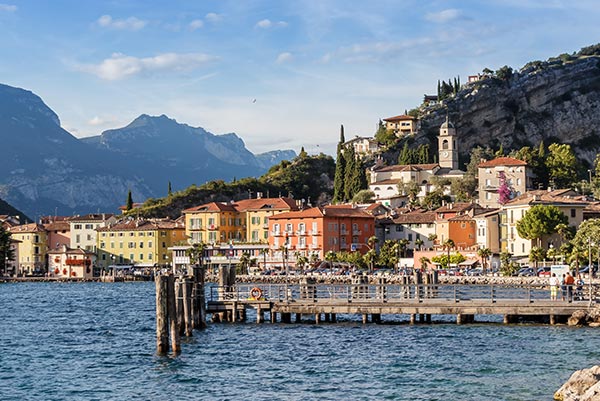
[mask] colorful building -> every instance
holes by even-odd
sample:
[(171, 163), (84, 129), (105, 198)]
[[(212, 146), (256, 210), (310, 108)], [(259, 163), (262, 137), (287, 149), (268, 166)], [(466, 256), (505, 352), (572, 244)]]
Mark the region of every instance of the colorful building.
[(404, 136), (414, 134), (417, 130), (417, 124), (418, 120), (414, 117), (407, 115), (399, 115), (397, 116), (391, 117), (383, 119), (386, 129), (394, 132), (398, 136)]
[(185, 234), (189, 243), (206, 243), (210, 244), (223, 243), (230, 241), (243, 241), (245, 234), (245, 228), (237, 210), (233, 203), (217, 202), (213, 202), (202, 205), (183, 210), (185, 221)]
[(47, 232), (48, 240), (48, 248), (57, 248), (63, 245), (70, 246), (70, 224), (68, 220), (64, 217), (59, 217), (57, 218), (51, 218), (47, 220), (43, 221), (43, 225)]
[(89, 279), (93, 278), (93, 267), (95, 263), (96, 255), (93, 253), (80, 248), (72, 249), (63, 244), (56, 248), (48, 251), (48, 275), (51, 277), (77, 279)]
[(47, 232), (41, 224), (34, 223), (10, 227), (11, 239), (19, 241), (17, 245), (18, 251), (18, 260), (16, 261), (17, 275), (41, 274), (46, 272), (47, 262)]
[(298, 210), (295, 200), (291, 198), (282, 197), (278, 198), (264, 198), (260, 197), (256, 199), (246, 199), (235, 202), (234, 206), (237, 211), (245, 227), (244, 241), (252, 243), (267, 243), (269, 235), (269, 218), (277, 214), (292, 211)]
[(90, 214), (82, 216), (76, 216), (69, 219), (70, 229), (70, 248), (74, 249), (79, 248), (87, 250), (87, 251), (96, 252), (97, 240), (97, 229), (104, 227), (110, 223), (114, 223), (117, 219), (111, 214), (103, 214)]
[(331, 205), (323, 207), (316, 207), (303, 210), (284, 213), (272, 216), (269, 220), (269, 246), (272, 252), (278, 252), (283, 253), (296, 252), (300, 255), (310, 257), (314, 256), (323, 259), (325, 254), (330, 251), (338, 252), (343, 251), (358, 251), (363, 254), (368, 251), (368, 241), (375, 233), (373, 216), (367, 212), (352, 205)]
[(521, 160), (510, 157), (500, 157), (492, 160), (483, 162), (478, 165), (478, 175), (479, 205), (486, 207), (500, 207), (499, 190), (502, 186), (505, 186), (506, 196), (512, 198), (519, 196), (532, 188), (532, 172), (527, 163)]
[(144, 267), (164, 266), (170, 264), (171, 253), (167, 248), (183, 244), (186, 239), (183, 219), (175, 221), (168, 219), (137, 219), (128, 218), (98, 229), (97, 256), (98, 254), (97, 265), (105, 270), (109, 265), (128, 264)]

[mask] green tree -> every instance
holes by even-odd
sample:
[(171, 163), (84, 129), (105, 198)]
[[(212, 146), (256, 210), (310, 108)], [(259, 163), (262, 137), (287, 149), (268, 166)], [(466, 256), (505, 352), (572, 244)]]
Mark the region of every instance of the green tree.
[(562, 213), (558, 207), (551, 205), (534, 205), (529, 209), (521, 219), (517, 221), (516, 227), (518, 233), (521, 238), (532, 240), (537, 240), (537, 246), (541, 247), (541, 238), (545, 235), (550, 235), (557, 232), (557, 226), (560, 224), (568, 224), (568, 218)]
[[(334, 188), (333, 203), (341, 203), (345, 201), (345, 190), (346, 168), (346, 161), (344, 151), (343, 142), (338, 143), (336, 162), (335, 167), (334, 184)], [(343, 138), (343, 125), (342, 127), (341, 134), (341, 138)]]
[(133, 207), (132, 193), (131, 190), (129, 190), (126, 202), (126, 211), (130, 211)]
[(415, 246), (416, 246), (418, 250), (422, 250), (422, 245), (423, 247), (424, 242), (421, 238), (417, 238), (416, 240), (415, 238)]
[(238, 265), (237, 265), (239, 273), (244, 274), (249, 274), (250, 256), (248, 252), (243, 252), (239, 259)]
[(390, 147), (396, 143), (398, 139), (392, 130), (388, 130), (383, 122), (379, 119), (378, 128), (374, 136), (374, 137), (377, 142), (385, 147)]
[(447, 238), (442, 244), (443, 248), (447, 250), (447, 255), (449, 261), (450, 258), (450, 250), (455, 247), (455, 243), (451, 238)]
[(298, 157), (302, 158), (306, 158), (308, 155), (308, 154), (305, 150), (303, 146), (302, 145), (301, 150), (298, 156)]
[(409, 201), (411, 204), (417, 202), (417, 197), (421, 189), (418, 183), (414, 181), (410, 181), (406, 183), (401, 179), (397, 185), (398, 193), (402, 195), (408, 196)]
[(579, 168), (577, 160), (569, 144), (559, 144), (553, 143), (548, 148), (549, 153), (546, 162), (546, 166), (549, 172), (550, 179), (553, 181), (555, 188), (569, 188), (574, 182), (578, 181), (577, 172)]
[(476, 251), (481, 260), (483, 273), (485, 274), (487, 270), (489, 258), (491, 257), (492, 253), (490, 249), (486, 247), (482, 247), (484, 248), (480, 248)]
[(429, 262), (430, 264), (431, 262), (432, 261), (428, 258), (424, 256), (420, 258), (419, 261), (421, 265), (421, 270), (427, 270)]
[(505, 65), (496, 71), (496, 74), (495, 74), (497, 78), (503, 80), (507, 80), (511, 78), (513, 74), (513, 71), (511, 67)]
[(360, 191), (356, 193), (352, 199), (353, 204), (354, 203), (361, 204), (373, 203), (374, 202), (375, 194), (373, 191), (369, 190), (360, 190)]
[(302, 275), (303, 273), (304, 275), (304, 269), (308, 264), (309, 261), (307, 257), (303, 255), (299, 255), (296, 259), (296, 267), (300, 269)]
[(450, 202), (452, 198), (448, 195), (444, 194), (444, 191), (442, 187), (439, 187), (434, 190), (425, 195), (425, 196), (421, 202), (421, 206), (426, 209), (430, 210), (434, 210), (442, 206), (443, 201)]
[(353, 147), (347, 147), (344, 151), (344, 157), (346, 161), (345, 175), (344, 194), (344, 201), (347, 201), (353, 198), (354, 194), (360, 190), (356, 181), (356, 171), (358, 168), (359, 161), (356, 158), (355, 152)]
[(405, 142), (398, 159), (398, 164), (401, 165), (407, 165), (412, 163), (412, 154), (411, 150), (408, 145), (408, 142)]
[(169, 181), (168, 184), (168, 196), (171, 196), (172, 194), (172, 190), (171, 181)]
[(537, 271), (538, 263), (539, 262), (545, 260), (546, 256), (546, 252), (544, 248), (540, 247), (532, 247), (530, 251), (529, 257), (529, 261), (534, 263), (534, 267)]
[(14, 261), (14, 252), (11, 248), (11, 236), (10, 232), (6, 230), (2, 224), (0, 224), (0, 277), (6, 275), (7, 275), (7, 261)]

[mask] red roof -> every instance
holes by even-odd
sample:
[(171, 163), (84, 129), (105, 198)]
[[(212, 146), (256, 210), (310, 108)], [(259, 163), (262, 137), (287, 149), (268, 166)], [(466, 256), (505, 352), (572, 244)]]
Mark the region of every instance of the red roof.
[(527, 166), (528, 164), (524, 161), (515, 158), (509, 157), (499, 157), (492, 160), (486, 161), (479, 164), (478, 167), (483, 168), (487, 167), (506, 166)]
[(319, 218), (324, 216), (335, 217), (342, 217), (365, 218), (373, 219), (373, 216), (362, 209), (354, 207), (350, 205), (329, 205), (324, 207), (315, 207), (299, 211), (288, 212), (282, 213), (269, 217), (270, 220), (277, 219), (308, 218)]
[(415, 120), (417, 119), (413, 117), (408, 115), (399, 115), (397, 116), (391, 117), (383, 119), (383, 121), (391, 122), (394, 121), (413, 120)]
[(183, 213), (190, 212), (213, 212), (230, 211), (234, 212), (237, 211), (233, 204), (218, 202), (212, 202), (210, 203), (190, 208), (183, 210)]
[(239, 211), (258, 210), (271, 210), (269, 209), (278, 210), (284, 209), (291, 210), (299, 210), (293, 198), (282, 197), (280, 198), (270, 198), (248, 199), (241, 200), (234, 203), (235, 208)]

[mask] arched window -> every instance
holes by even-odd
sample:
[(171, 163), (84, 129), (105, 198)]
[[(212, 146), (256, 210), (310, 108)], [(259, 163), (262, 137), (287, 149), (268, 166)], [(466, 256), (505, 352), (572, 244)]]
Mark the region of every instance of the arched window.
[(449, 144), (448, 140), (444, 139), (446, 140), (443, 140), (442, 145), (442, 149), (448, 149)]

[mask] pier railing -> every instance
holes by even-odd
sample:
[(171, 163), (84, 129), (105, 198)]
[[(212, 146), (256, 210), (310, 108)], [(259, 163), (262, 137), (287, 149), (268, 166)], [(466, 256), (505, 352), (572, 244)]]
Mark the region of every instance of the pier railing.
[[(261, 301), (284, 302), (317, 302), (321, 301), (354, 302), (432, 302), (436, 300), (451, 302), (477, 301), (493, 303), (504, 301), (521, 301), (531, 303), (551, 300), (550, 287), (546, 285), (499, 284), (479, 285), (449, 284), (425, 284), (413, 285), (384, 284), (380, 285), (374, 284), (265, 284), (252, 285), (248, 284), (241, 284), (231, 287), (225, 287), (213, 286), (209, 288), (208, 301), (237, 301), (244, 302)], [(565, 291), (564, 302), (596, 302), (600, 297), (600, 284), (587, 284), (583, 287), (577, 287), (573, 286)], [(563, 301), (563, 291), (559, 288), (557, 296), (557, 302)]]

